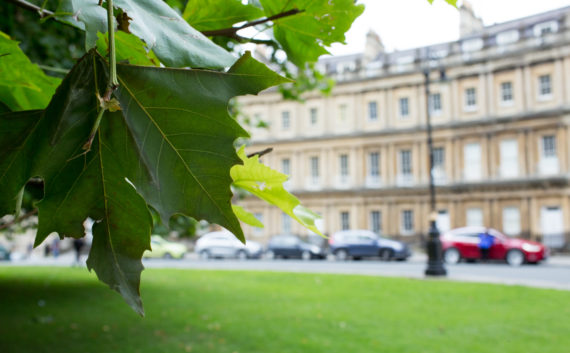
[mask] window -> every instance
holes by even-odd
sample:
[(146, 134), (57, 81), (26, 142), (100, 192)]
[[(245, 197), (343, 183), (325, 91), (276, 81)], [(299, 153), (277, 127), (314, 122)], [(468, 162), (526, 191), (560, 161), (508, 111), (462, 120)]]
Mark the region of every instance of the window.
[(290, 175), (290, 159), (288, 158), (283, 158), (281, 161), (281, 169), (283, 174)]
[(466, 226), (483, 226), (483, 216), (482, 209), (480, 208), (468, 208), (466, 212)]
[(539, 98), (546, 98), (551, 97), (552, 90), (551, 87), (551, 76), (549, 75), (540, 75), (539, 80), (538, 85), (539, 83), (538, 92)]
[(381, 212), (379, 211), (371, 211), (370, 214), (370, 228), (373, 232), (377, 234), (381, 234), (382, 233)]
[(431, 114), (437, 115), (441, 113), (442, 109), (441, 98), (441, 94), (439, 93), (433, 93), (435, 94), (430, 94), (429, 99), (429, 109)]
[(548, 135), (542, 137), (542, 156), (546, 158), (550, 158), (555, 157), (557, 156), (556, 145), (556, 139), (554, 135)]
[[(260, 236), (263, 232), (263, 228), (253, 227), (253, 235), (256, 236)], [(261, 213), (254, 213), (254, 217), (260, 222), (263, 223), (263, 214)]]
[(403, 210), (401, 215), (402, 217), (401, 229), (401, 233), (405, 235), (412, 234), (414, 230), (413, 215), (413, 211), (411, 210)]
[(438, 210), (437, 214), (436, 223), (437, 228), (441, 233), (449, 231), (451, 229), (450, 222), (450, 217), (449, 212), (445, 209), (441, 209), (443, 210)]
[(291, 218), (288, 214), (284, 213), (282, 213), (282, 233), (285, 234), (291, 234)]
[(513, 102), (513, 98), (512, 83), (510, 82), (505, 82), (501, 83), (501, 102), (509, 104)]
[(435, 183), (441, 183), (445, 182), (445, 152), (443, 147), (438, 147), (433, 149), (433, 164), (432, 175)]
[(341, 180), (346, 181), (346, 177), (347, 179), (349, 174), (348, 155), (344, 154), (343, 154), (339, 156), (339, 165)]
[(409, 115), (409, 99), (406, 97), (399, 99), (400, 117), (403, 118), (407, 118)]
[(464, 176), (465, 180), (480, 180), (482, 176), (481, 151), (481, 147), (479, 143), (471, 143), (465, 145), (464, 150)]
[(534, 26), (533, 30), (534, 36), (539, 37), (545, 35), (549, 33), (553, 33), (558, 31), (558, 22), (556, 21), (550, 21), (546, 22), (540, 23)]
[(503, 220), (503, 233), (512, 236), (519, 235), (521, 231), (520, 213), (519, 208), (515, 207), (505, 207), (502, 212)]
[(318, 118), (318, 109), (316, 108), (311, 108), (310, 111), (310, 124), (311, 126), (315, 126), (317, 124)]
[(477, 105), (476, 93), (476, 89), (472, 87), (471, 88), (467, 88), (465, 91), (465, 110), (470, 111), (475, 110), (475, 109)]
[(511, 30), (499, 33), (496, 37), (497, 44), (502, 45), (500, 46), (505, 45), (513, 43), (519, 40), (519, 31), (517, 30)]
[(465, 41), (461, 43), (462, 51), (465, 52), (470, 52), (477, 51), (483, 48), (484, 44), (484, 43), (483, 39), (479, 38), (473, 38), (475, 39), (470, 39)]
[(379, 166), (380, 160), (380, 156), (379, 152), (371, 152), (368, 159), (369, 165), (368, 174), (369, 176), (378, 178), (380, 175), (380, 170)]
[(368, 103), (368, 119), (371, 121), (376, 121), (378, 120), (377, 107), (377, 102), (373, 101), (369, 102)]
[(412, 173), (411, 150), (401, 150), (400, 153), (400, 173), (403, 175), (411, 175)]
[(500, 175), (503, 177), (517, 177), (519, 169), (518, 164), (518, 144), (517, 140), (511, 139), (513, 140), (504, 140), (500, 142)]
[(318, 183), (319, 173), (319, 158), (315, 156), (310, 158), (310, 167), (311, 177), (313, 181), (313, 183)]
[(288, 130), (290, 127), (290, 115), (289, 111), (283, 111), (282, 114), (282, 129), (284, 130)]
[(349, 230), (350, 228), (349, 212), (344, 211), (340, 213), (341, 225), (341, 230)]
[(339, 120), (342, 121), (346, 121), (347, 119), (347, 106), (346, 104), (343, 104), (339, 105)]
[(540, 174), (546, 175), (550, 175), (559, 173), (559, 167), (557, 155), (556, 137), (553, 135), (547, 135), (542, 137), (541, 142), (540, 151), (541, 149), (541, 158), (539, 164), (539, 168)]

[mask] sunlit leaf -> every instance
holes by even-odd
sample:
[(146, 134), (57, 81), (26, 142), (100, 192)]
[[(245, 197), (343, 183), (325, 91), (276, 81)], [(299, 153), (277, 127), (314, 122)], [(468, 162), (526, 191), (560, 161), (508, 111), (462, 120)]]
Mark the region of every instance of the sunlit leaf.
[(18, 42), (10, 39), (6, 34), (0, 31), (0, 102), (3, 103), (4, 111), (8, 108), (13, 111), (35, 109), (42, 109), (47, 106), (57, 87), (61, 80), (56, 78), (45, 75), (43, 71), (36, 65), (31, 63), (27, 57), (18, 46)]
[(258, 18), (263, 17), (263, 11), (257, 7), (248, 4), (244, 4), (239, 0), (189, 0), (184, 11), (182, 16), (191, 26), (200, 31), (221, 29), (231, 27), (235, 24), (240, 22), (253, 20)]
[(318, 234), (322, 235), (315, 225), (315, 220), (321, 217), (316, 214), (301, 206), (299, 200), (282, 186), (289, 179), (286, 175), (276, 171), (260, 163), (257, 155), (250, 158), (245, 154), (244, 146), (237, 153), (243, 162), (243, 165), (236, 165), (231, 170), (231, 176), (234, 182), (234, 186), (244, 189), (263, 200), (275, 205), (302, 225), (308, 229)]
[(264, 227), (263, 223), (256, 218), (255, 215), (247, 211), (242, 207), (238, 205), (232, 205), (232, 208), (235, 214), (238, 218), (238, 219), (247, 224), (256, 227), (260, 228), (264, 228)]

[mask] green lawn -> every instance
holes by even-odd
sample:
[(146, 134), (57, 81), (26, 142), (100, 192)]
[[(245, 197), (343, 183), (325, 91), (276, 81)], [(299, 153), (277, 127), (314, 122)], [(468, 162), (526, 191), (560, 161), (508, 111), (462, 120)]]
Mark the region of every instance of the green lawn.
[(72, 268), (28, 268), (0, 267), (0, 352), (229, 352), (251, 353), (320, 352), (332, 353), (377, 352), (443, 353), (504, 352), (568, 353), (570, 348), (570, 292), (494, 285), (359, 276), (180, 270), (146, 270), (143, 274), (142, 294), (146, 311), (146, 318), (139, 317), (123, 302), (119, 295), (109, 290), (84, 269)]

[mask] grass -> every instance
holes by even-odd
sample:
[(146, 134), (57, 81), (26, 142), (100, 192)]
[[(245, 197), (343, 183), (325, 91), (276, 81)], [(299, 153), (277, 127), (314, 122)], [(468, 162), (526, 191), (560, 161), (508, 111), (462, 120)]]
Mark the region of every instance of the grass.
[(567, 353), (570, 348), (570, 292), (521, 287), (361, 276), (179, 270), (146, 270), (143, 274), (142, 294), (147, 318), (138, 317), (116, 293), (109, 290), (84, 269), (72, 268), (32, 268), (0, 267), (0, 353), (23, 352), (229, 352), (253, 353), (324, 352), (330, 353), (379, 352), (441, 353), (448, 352), (526, 352)]

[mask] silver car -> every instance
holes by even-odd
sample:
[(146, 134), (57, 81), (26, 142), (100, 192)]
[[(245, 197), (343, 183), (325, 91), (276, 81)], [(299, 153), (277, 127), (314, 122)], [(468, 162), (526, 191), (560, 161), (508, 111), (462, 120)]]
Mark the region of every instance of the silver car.
[(259, 258), (262, 253), (262, 245), (254, 241), (247, 240), (245, 245), (238, 240), (232, 233), (226, 230), (225, 230), (208, 233), (199, 238), (195, 246), (195, 251), (202, 259), (219, 258), (236, 258), (242, 260), (250, 258)]

